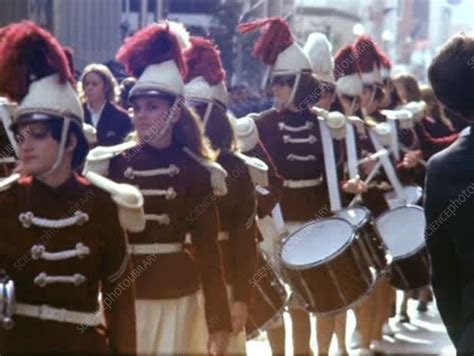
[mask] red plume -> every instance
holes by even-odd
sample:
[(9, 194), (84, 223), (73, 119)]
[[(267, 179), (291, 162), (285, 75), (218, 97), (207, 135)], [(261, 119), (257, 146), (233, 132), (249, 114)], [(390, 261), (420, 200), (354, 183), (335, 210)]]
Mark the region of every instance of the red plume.
[(354, 49), (355, 53), (358, 58), (360, 70), (364, 73), (371, 72), (374, 68), (374, 66), (380, 68), (381, 64), (379, 53), (382, 52), (381, 50), (371, 37), (366, 35), (360, 35), (356, 40), (354, 44)]
[(0, 92), (8, 96), (11, 100), (19, 102), (27, 95), (29, 86), (33, 81), (38, 80), (55, 73), (59, 74), (60, 82), (63, 83), (68, 82), (73, 83), (73, 77), (68, 65), (67, 59), (61, 46), (55, 38), (50, 33), (29, 21), (25, 21), (11, 24), (2, 29), (1, 33), (0, 48)]
[(203, 76), (210, 85), (215, 85), (225, 80), (226, 74), (221, 61), (220, 52), (212, 41), (203, 37), (191, 36), (190, 41), (193, 46), (184, 52), (184, 56), (188, 70), (188, 73), (185, 81), (187, 82), (199, 76)]
[(166, 21), (161, 23), (150, 25), (138, 32), (126, 41), (119, 50), (116, 56), (117, 60), (126, 66), (128, 72), (135, 77), (139, 77), (148, 66), (152, 64), (158, 64), (170, 60), (174, 60), (184, 78), (186, 74), (186, 67), (178, 40), (176, 36), (170, 30), (169, 24)]
[(253, 51), (253, 55), (261, 58), (264, 63), (268, 65), (273, 65), (276, 61), (278, 55), (284, 50), (294, 43), (287, 21), (279, 17), (272, 17), (265, 19), (258, 20), (251, 22), (242, 24), (237, 27), (239, 31), (244, 34), (263, 27), (261, 36), (255, 44)]
[(342, 77), (357, 73), (360, 71), (358, 64), (357, 57), (354, 52), (352, 46), (349, 44), (339, 50), (336, 54), (334, 58), (334, 73), (335, 81)]
[(382, 52), (380, 54), (379, 52), (380, 62), (381, 60), (381, 65), (385, 68), (390, 69), (392, 67), (392, 63), (390, 59), (387, 55), (386, 53)]

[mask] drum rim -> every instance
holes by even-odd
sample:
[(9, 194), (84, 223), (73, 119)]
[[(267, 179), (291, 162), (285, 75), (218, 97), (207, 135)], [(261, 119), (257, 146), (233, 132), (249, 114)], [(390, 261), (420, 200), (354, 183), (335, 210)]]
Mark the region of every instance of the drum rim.
[(376, 232), (379, 236), (386, 249), (386, 253), (392, 257), (392, 261), (387, 265), (392, 265), (396, 261), (398, 261), (410, 257), (414, 254), (419, 252), (419, 250), (426, 246), (426, 241), (424, 240), (418, 245), (416, 249), (406, 254), (397, 256), (393, 256), (388, 249), (378, 227), (378, 221), (383, 217), (394, 211), (407, 208), (414, 208), (423, 212), (424, 214), (424, 208), (414, 204), (404, 204), (406, 205), (399, 206), (393, 209), (390, 209), (384, 212), (376, 218), (374, 220), (374, 227)]
[(391, 266), (396, 262), (398, 262), (404, 260), (413, 256), (419, 253), (422, 249), (427, 248), (426, 242), (423, 242), (419, 247), (418, 245), (417, 249), (409, 253), (395, 257), (392, 256), (392, 261), (388, 264), (387, 268)]
[(247, 334), (246, 335), (246, 339), (247, 341), (251, 340), (255, 338), (261, 333), (266, 332), (273, 318), (277, 315), (282, 315), (282, 319), (283, 317), (283, 313), (288, 304), (291, 297), (293, 293), (293, 291), (289, 290), (291, 291), (288, 291), (284, 302), (281, 308), (279, 308), (277, 313), (272, 317), (265, 321), (260, 328), (257, 328), (254, 332)]
[[(404, 184), (403, 186), (402, 184), (402, 189), (408, 187), (414, 187), (420, 194), (420, 196), (418, 200), (417, 201), (408, 203), (404, 205), (399, 206), (396, 208), (403, 207), (409, 205), (414, 205), (419, 206), (418, 203), (422, 200), (424, 191), (423, 192), (423, 188), (420, 185), (416, 184)], [(393, 190), (392, 190), (385, 193), (384, 194), (385, 197), (385, 194), (394, 193), (396, 192)], [(391, 209), (389, 210), (393, 210), (395, 209)]]
[[(365, 225), (372, 219), (372, 214), (369, 209), (361, 205), (356, 205), (352, 207), (345, 207), (341, 209), (334, 213), (336, 213), (342, 211), (353, 210), (357, 209), (362, 210), (366, 213), (366, 217), (357, 225), (353, 225), (348, 221), (351, 226), (357, 230), (359, 230)], [(344, 220), (346, 220), (341, 217), (336, 216), (337, 218), (341, 218)]]
[[(286, 238), (286, 239), (282, 244), (280, 252), (280, 259), (284, 267), (293, 270), (303, 270), (321, 265), (329, 260), (338, 256), (344, 251), (347, 246), (351, 244), (357, 235), (357, 230), (346, 220), (341, 218), (335, 217), (327, 217), (329, 218), (318, 219), (309, 221), (300, 227)], [(329, 220), (338, 220), (343, 222), (351, 228), (352, 232), (349, 238), (341, 247), (331, 254), (327, 256), (322, 260), (305, 264), (300, 265), (296, 265), (286, 262), (283, 258), (283, 251), (285, 246), (293, 235), (295, 235), (301, 230), (310, 225)]]

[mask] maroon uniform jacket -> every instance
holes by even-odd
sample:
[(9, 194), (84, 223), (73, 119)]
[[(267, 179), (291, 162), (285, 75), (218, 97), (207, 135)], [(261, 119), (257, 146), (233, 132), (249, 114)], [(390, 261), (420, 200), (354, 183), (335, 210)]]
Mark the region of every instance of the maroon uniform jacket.
[(257, 258), (256, 249), (256, 227), (255, 222), (256, 204), (255, 189), (247, 167), (243, 161), (232, 153), (224, 152), (218, 156), (218, 162), (228, 173), (226, 180), (228, 193), (217, 200), (220, 224), (220, 231), (227, 233), (229, 238), (220, 242), (223, 258), (227, 283), (231, 284), (233, 301), (249, 303), (251, 298), (252, 286), (249, 281), (256, 271)]
[(281, 205), (284, 219), (288, 221), (307, 221), (313, 219), (323, 211), (330, 212), (329, 199), (325, 179), (323, 151), (318, 118), (316, 114), (308, 110), (293, 112), (288, 110), (278, 111), (273, 109), (261, 114), (256, 123), (261, 141), (271, 157), (277, 169), (279, 175), (284, 179), (282, 191)]
[[(18, 352), (51, 354), (55, 352), (64, 352), (68, 354), (118, 352), (110, 349), (108, 339), (116, 339), (128, 334), (128, 342), (135, 348), (135, 330), (134, 290), (130, 272), (130, 263), (125, 236), (118, 220), (117, 208), (109, 196), (75, 175), (71, 176), (65, 183), (56, 188), (52, 188), (33, 178), (24, 178), (0, 194), (0, 205), (2, 212), (0, 216), (0, 268), (4, 269), (16, 285), (16, 302), (39, 306), (46, 305), (71, 311), (93, 313), (98, 310), (99, 291), (103, 299), (113, 302), (105, 306), (106, 315), (115, 304), (128, 319), (121, 321), (121, 327), (126, 329), (119, 335), (114, 335), (102, 326), (88, 326), (16, 315), (13, 330), (0, 329), (0, 352)], [(29, 224), (25, 216), (54, 220), (70, 218), (79, 212), (86, 213), (88, 218), (81, 223), (66, 227), (48, 228), (34, 222)], [(81, 256), (77, 255), (54, 260), (47, 258), (44, 254), (53, 254), (77, 248), (77, 244), (82, 244), (86, 252)], [(39, 281), (41, 273), (51, 277), (81, 275), (79, 282), (51, 282), (43, 284)], [(127, 278), (129, 283), (121, 284)], [(120, 296), (115, 292), (121, 290)]]
[[(109, 170), (109, 177), (115, 181), (128, 183), (139, 187), (144, 196), (144, 208), (146, 216), (155, 216), (161, 219), (147, 220), (146, 227), (142, 233), (129, 233), (129, 243), (134, 244), (173, 243), (184, 243), (186, 234), (191, 233), (196, 260), (188, 249), (175, 253), (159, 254), (153, 264), (136, 279), (136, 291), (137, 299), (164, 299), (177, 298), (197, 292), (201, 280), (205, 299), (206, 317), (210, 333), (220, 330), (231, 330), (229, 309), (226, 290), (217, 239), (218, 229), (218, 217), (215, 198), (211, 186), (210, 174), (204, 167), (193, 160), (184, 152), (182, 147), (175, 145), (159, 150), (145, 144), (134, 147), (111, 160)], [(169, 173), (144, 177), (133, 173), (157, 169), (169, 169)], [(141, 264), (148, 257), (145, 255), (132, 255), (133, 264)], [(162, 190), (162, 194), (146, 193), (151, 190)]]
[[(97, 132), (97, 146), (111, 146), (119, 144), (123, 142), (128, 134), (132, 131), (132, 124), (127, 112), (113, 103), (107, 102), (104, 107), (96, 128)], [(86, 105), (84, 105), (84, 119), (86, 123), (92, 125), (90, 113)]]

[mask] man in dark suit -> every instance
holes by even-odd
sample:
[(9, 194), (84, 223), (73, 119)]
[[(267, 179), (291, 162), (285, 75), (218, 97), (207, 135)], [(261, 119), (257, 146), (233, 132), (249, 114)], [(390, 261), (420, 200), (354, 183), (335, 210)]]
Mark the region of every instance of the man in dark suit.
[[(440, 313), (449, 335), (459, 354), (474, 353), (474, 125), (463, 130), (458, 140), (448, 148), (432, 157), (428, 165), (427, 172), (425, 210), (427, 220), (426, 237), (432, 261), (432, 283)], [(447, 42), (433, 61), (429, 69), (429, 78), (437, 97), (448, 109), (457, 113), (470, 122), (474, 124), (474, 35), (459, 34)]]
[[(132, 131), (132, 126), (131, 121), (126, 111), (110, 102), (106, 102), (102, 110), (96, 127), (97, 133), (97, 146), (110, 146), (119, 144), (123, 142), (128, 134)], [(85, 104), (84, 106), (85, 120), (86, 123), (93, 125), (91, 118), (91, 113)]]

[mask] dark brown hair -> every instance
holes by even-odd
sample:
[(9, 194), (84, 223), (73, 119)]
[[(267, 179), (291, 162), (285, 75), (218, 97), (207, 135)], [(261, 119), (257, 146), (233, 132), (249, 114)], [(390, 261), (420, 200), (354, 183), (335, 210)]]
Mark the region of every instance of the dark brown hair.
[(401, 74), (396, 77), (395, 77), (394, 81), (395, 83), (399, 83), (404, 87), (406, 95), (406, 98), (403, 98), (408, 102), (416, 101), (420, 101), (421, 99), (421, 93), (419, 88), (418, 83), (415, 77), (409, 74)]
[[(204, 129), (205, 136), (209, 139), (212, 149), (217, 151), (226, 152), (234, 152), (237, 148), (236, 140), (233, 128), (227, 115), (225, 110), (222, 106), (215, 104), (213, 106), (205, 128)], [(203, 104), (196, 107), (195, 110), (199, 116), (203, 119), (206, 111), (207, 105)]]
[(451, 131), (455, 131), (453, 125), (444, 112), (440, 104), (437, 99), (433, 90), (430, 86), (426, 85), (421, 87), (421, 96), (423, 101), (429, 106), (431, 106), (431, 115), (434, 120), (438, 123), (440, 123), (448, 127)]
[(450, 109), (470, 119), (474, 119), (474, 35), (470, 34), (461, 33), (456, 35), (447, 42), (433, 60), (428, 70), (428, 76), (437, 98), (446, 106)]

